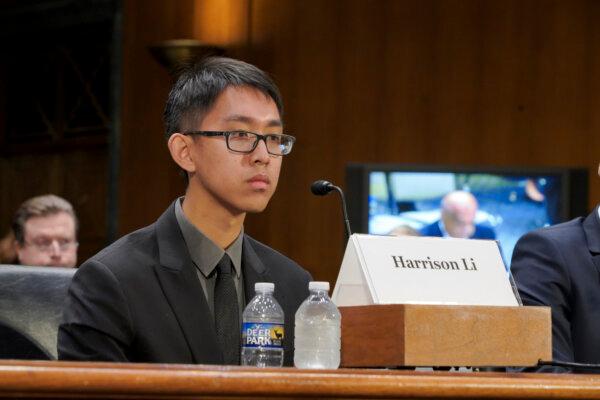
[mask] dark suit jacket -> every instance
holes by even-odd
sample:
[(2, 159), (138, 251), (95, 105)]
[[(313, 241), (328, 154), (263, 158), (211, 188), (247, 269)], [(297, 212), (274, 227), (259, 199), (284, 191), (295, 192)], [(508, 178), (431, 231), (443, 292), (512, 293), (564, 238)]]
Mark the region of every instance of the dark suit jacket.
[[(471, 239), (484, 239), (495, 240), (496, 238), (495, 231), (491, 228), (483, 225), (475, 224), (475, 231)], [(440, 221), (439, 220), (435, 222), (422, 228), (420, 232), (422, 236), (442, 237), (443, 235), (439, 225)]]
[[(223, 364), (223, 355), (218, 346), (213, 319), (177, 221), (173, 203), (154, 224), (123, 237), (84, 263), (76, 273), (71, 284), (58, 337), (58, 353), (61, 360), (86, 360), (132, 362)], [(243, 240), (242, 265), (247, 302), (254, 296), (254, 282), (266, 281), (275, 283), (275, 297), (285, 312), (284, 365), (293, 365), (294, 318), (297, 308), (308, 295), (309, 274), (294, 262), (272, 249), (245, 235)]]
[(514, 250), (511, 269), (524, 304), (529, 305), (543, 305), (552, 307), (552, 330), (553, 356), (554, 360), (588, 363), (600, 363), (600, 222), (597, 209), (586, 218), (578, 218), (568, 222), (528, 233), (519, 240)]

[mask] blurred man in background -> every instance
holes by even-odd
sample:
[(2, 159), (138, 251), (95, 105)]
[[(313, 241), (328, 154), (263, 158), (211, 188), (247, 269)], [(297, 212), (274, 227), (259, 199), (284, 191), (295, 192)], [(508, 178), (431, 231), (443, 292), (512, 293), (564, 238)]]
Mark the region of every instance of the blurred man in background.
[(464, 191), (454, 191), (445, 195), (441, 202), (441, 219), (430, 225), (424, 227), (421, 231), (422, 236), (447, 237), (477, 239), (485, 239), (494, 240), (496, 236), (492, 228), (481, 225), (475, 224), (475, 219), (478, 208), (478, 203), (475, 197), (471, 193)]
[(77, 250), (78, 246), (77, 237), (78, 222), (72, 206), (67, 200), (52, 194), (47, 194), (29, 199), (20, 205), (14, 216), (12, 224), (12, 228), (15, 239), (14, 244), (18, 263), (22, 265), (62, 267), (75, 267), (77, 262)]

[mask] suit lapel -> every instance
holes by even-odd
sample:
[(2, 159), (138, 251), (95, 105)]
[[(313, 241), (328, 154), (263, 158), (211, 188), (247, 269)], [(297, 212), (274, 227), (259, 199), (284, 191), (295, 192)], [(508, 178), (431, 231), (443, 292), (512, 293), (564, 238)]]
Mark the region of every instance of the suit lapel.
[[(255, 241), (251, 238), (245, 235), (243, 245), (243, 263), (246, 303), (249, 303), (255, 293), (254, 286), (256, 282), (273, 282), (275, 286), (274, 296), (277, 301), (284, 310), (290, 310), (293, 303), (288, 303), (287, 295), (281, 278), (276, 279), (279, 275), (272, 272), (256, 253), (254, 245)], [(286, 329), (284, 343), (284, 356), (289, 364), (292, 360), (291, 356), (293, 353), (293, 336), (295, 315), (292, 313), (285, 313), (285, 325)]]
[(272, 279), (266, 268), (256, 253), (248, 236), (244, 235), (243, 241), (242, 260), (242, 264), (244, 283), (244, 290), (247, 305), (255, 295), (255, 291), (254, 287), (256, 282), (272, 282)]
[(156, 224), (156, 233), (158, 242), (160, 265), (155, 266), (156, 274), (166, 297), (177, 319), (196, 363), (223, 363), (222, 356), (217, 343), (215, 332), (214, 323), (201, 285), (175, 216), (174, 202), (159, 219)]
[(269, 270), (256, 253), (252, 244), (253, 239), (245, 235), (244, 234), (243, 249), (243, 269), (245, 290), (246, 304), (248, 304), (254, 296), (255, 294), (254, 286), (256, 282), (273, 282), (275, 285), (275, 289), (274, 296), (278, 303), (283, 307), (287, 303), (286, 298), (286, 294), (274, 279)]
[(592, 260), (599, 274), (600, 274), (600, 218), (598, 214), (598, 207), (596, 207), (592, 213), (585, 219), (583, 223), (583, 227), (585, 232), (587, 243), (590, 253)]

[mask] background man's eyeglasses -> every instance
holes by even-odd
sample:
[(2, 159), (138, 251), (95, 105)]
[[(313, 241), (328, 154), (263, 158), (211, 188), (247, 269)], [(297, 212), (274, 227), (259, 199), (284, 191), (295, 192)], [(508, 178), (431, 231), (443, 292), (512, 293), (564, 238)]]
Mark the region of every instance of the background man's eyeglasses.
[(25, 241), (25, 245), (31, 246), (44, 253), (50, 253), (55, 249), (54, 243), (56, 242), (58, 249), (62, 252), (68, 251), (73, 249), (78, 246), (78, 242), (70, 240), (62, 239), (45, 239), (43, 240), (35, 240), (31, 242)]
[(279, 156), (288, 155), (291, 151), (296, 137), (284, 134), (269, 134), (263, 135), (251, 132), (243, 131), (191, 131), (182, 133), (185, 135), (198, 135), (210, 137), (223, 136), (226, 138), (226, 144), (229, 150), (239, 153), (248, 154), (254, 151), (258, 144), (259, 140), (263, 140), (266, 145), (267, 152), (272, 155)]

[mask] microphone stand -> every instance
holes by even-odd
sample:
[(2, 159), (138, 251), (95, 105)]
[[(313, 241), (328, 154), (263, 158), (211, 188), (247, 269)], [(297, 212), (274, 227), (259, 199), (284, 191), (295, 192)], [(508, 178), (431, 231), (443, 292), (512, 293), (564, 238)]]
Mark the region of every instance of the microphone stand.
[(340, 187), (334, 185), (330, 185), (339, 195), (341, 199), (343, 215), (346, 233), (347, 239), (348, 241), (352, 233), (351, 231), (347, 210), (346, 202), (344, 193)]

